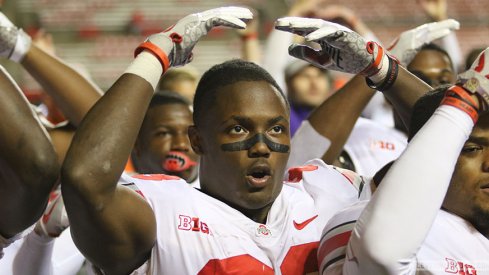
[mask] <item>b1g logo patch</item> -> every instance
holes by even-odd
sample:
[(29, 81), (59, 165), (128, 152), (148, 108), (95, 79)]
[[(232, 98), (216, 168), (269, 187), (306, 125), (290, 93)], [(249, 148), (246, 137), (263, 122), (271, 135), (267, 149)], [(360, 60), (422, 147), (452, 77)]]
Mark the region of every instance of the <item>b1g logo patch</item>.
[(371, 150), (382, 149), (380, 150), (395, 151), (396, 149), (396, 147), (394, 143), (386, 141), (378, 140), (371, 140), (370, 144)]
[(271, 237), (272, 235), (271, 231), (268, 229), (266, 225), (262, 224), (260, 224), (257, 228), (256, 235), (262, 237)]
[(192, 217), (184, 215), (180, 215), (178, 216), (179, 220), (178, 229), (183, 231), (187, 231), (200, 232), (206, 234), (210, 234), (212, 235), (208, 226), (205, 222), (199, 221), (201, 220), (197, 217)]
[(470, 265), (471, 264), (466, 264), (460, 261), (457, 261), (449, 258), (445, 258), (447, 266), (446, 265), (445, 272), (452, 274), (465, 275), (478, 275), (477, 271), (474, 266)]

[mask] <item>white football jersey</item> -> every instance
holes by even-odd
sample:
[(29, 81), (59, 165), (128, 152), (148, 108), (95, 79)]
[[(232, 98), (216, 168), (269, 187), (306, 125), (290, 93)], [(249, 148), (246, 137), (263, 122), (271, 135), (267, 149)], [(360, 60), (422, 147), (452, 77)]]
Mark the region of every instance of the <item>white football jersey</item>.
[(362, 176), (371, 177), (386, 164), (393, 160), (397, 159), (407, 146), (407, 138), (405, 134), (393, 128), (387, 127), (371, 120), (359, 117), (344, 147), (344, 149), (350, 156), (355, 167), (356, 172)]
[[(432, 226), (420, 249), (412, 259), (399, 259), (399, 274), (420, 274), (424, 275), (433, 274), (447, 275), (452, 274), (464, 275), (489, 274), (489, 240), (478, 231), (468, 222), (460, 217), (440, 209)], [(318, 253), (318, 261), (320, 265), (320, 274), (328, 274), (360, 275), (354, 257), (349, 256), (347, 244), (356, 221), (369, 201), (361, 201), (337, 213), (328, 223), (323, 232)], [(350, 259), (345, 264), (345, 256)]]
[(137, 175), (132, 177), (122, 176), (124, 184), (137, 190), (148, 201), (154, 212), (157, 223), (157, 241), (152, 251), (151, 257), (145, 265), (149, 274), (302, 274), (318, 271), (316, 253), (322, 228), (335, 212), (357, 201), (360, 187), (364, 182), (362, 178), (351, 172), (340, 171), (319, 160), (313, 160), (304, 166), (290, 169), (282, 190), (270, 209), (266, 224), (256, 223), (238, 211), (224, 203), (188, 186), (184, 181), (163, 175)]
[[(53, 268), (53, 275), (74, 275), (78, 273), (85, 259), (81, 253), (76, 247), (71, 237), (70, 227), (62, 232), (60, 236), (54, 240), (53, 254), (51, 260)], [(0, 262), (0, 274), (13, 274), (13, 262), (17, 253), (23, 244), (24, 240), (23, 238), (5, 249), (5, 257)]]

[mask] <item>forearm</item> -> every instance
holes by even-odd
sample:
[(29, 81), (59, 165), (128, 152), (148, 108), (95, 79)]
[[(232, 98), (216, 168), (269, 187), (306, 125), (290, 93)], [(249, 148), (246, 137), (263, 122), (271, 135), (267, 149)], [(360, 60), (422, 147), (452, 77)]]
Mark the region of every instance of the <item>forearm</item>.
[(72, 124), (78, 125), (89, 110), (101, 96), (101, 90), (84, 77), (78, 72), (57, 58), (48, 54), (34, 45), (33, 44), (20, 64), (39, 82), (47, 93), (54, 98), (56, 103), (67, 117)]
[(0, 113), (3, 118), (0, 124), (0, 169), (0, 218), (0, 233), (5, 237), (13, 236), (33, 224), (41, 215), (47, 202), (48, 195), (56, 182), (59, 172), (59, 167), (56, 154), (45, 132), (39, 122), (35, 117), (25, 97), (4, 69), (0, 66)]
[(375, 93), (375, 91), (367, 86), (364, 77), (360, 76), (355, 76), (348, 83), (312, 112), (308, 119), (312, 127), (321, 135), (329, 140), (331, 144), (326, 152), (319, 152), (317, 157), (321, 157), (326, 163), (331, 164), (339, 155), (364, 107), (366, 106)]
[(123, 74), (89, 112), (75, 135), (66, 156), (62, 171), (66, 181), (62, 182), (68, 190), (78, 184), (90, 186), (77, 186), (94, 196), (111, 194), (114, 190), (135, 142), (138, 132), (143, 120), (148, 106), (162, 70), (160, 63), (152, 54), (144, 52), (137, 57), (132, 64), (137, 64), (141, 71), (149, 74), (154, 79), (152, 83), (140, 76), (130, 73)]
[[(387, 173), (372, 199), (358, 221), (350, 241), (351, 254), (356, 256), (362, 274), (377, 274), (387, 272), (387, 274), (399, 274), (399, 270), (406, 268), (414, 257), (429, 231), (443, 200), (460, 152), (473, 127), (473, 122), (467, 114), (450, 106), (441, 106), (412, 140), (406, 150)], [(432, 142), (439, 139), (443, 142)]]
[(399, 73), (397, 78), (395, 82), (391, 88), (383, 92), (386, 97), (391, 103), (396, 111), (400, 116), (406, 128), (409, 128), (411, 117), (412, 109), (417, 100), (423, 95), (427, 92), (432, 89), (430, 86), (409, 72), (403, 67), (399, 65)]

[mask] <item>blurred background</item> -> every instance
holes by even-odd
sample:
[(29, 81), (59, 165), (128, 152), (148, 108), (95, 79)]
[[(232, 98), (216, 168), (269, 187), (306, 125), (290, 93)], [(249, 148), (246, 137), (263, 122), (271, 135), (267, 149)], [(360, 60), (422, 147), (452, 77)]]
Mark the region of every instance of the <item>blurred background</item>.
[[(88, 74), (102, 89), (107, 89), (124, 70), (133, 57), (133, 49), (149, 34), (161, 31), (187, 14), (220, 6), (239, 5), (253, 8), (259, 18), (258, 33), (259, 42), (262, 46), (273, 27), (273, 23), (276, 18), (286, 15), (294, 0), (271, 0), (265, 1), (251, 0), (224, 1), (220, 0), (82, 0), (3, 0), (2, 11), (17, 25), (34, 37), (39, 37), (42, 43), (54, 43), (56, 55)], [(356, 0), (340, 1), (324, 0), (321, 5), (340, 4), (351, 9), (375, 34), (386, 45), (401, 32), (430, 21), (426, 13), (421, 10), (416, 0), (393, 1), (389, 0)], [(489, 45), (489, 0), (448, 0), (448, 16), (461, 21), (461, 30), (456, 33), (464, 56), (473, 48)], [(241, 40), (235, 30), (219, 29), (214, 31), (201, 42), (195, 50), (195, 58), (192, 64), (201, 74), (212, 65), (222, 61), (240, 56)], [(5, 65), (26, 92), (34, 95), (39, 88), (19, 67), (4, 60)]]

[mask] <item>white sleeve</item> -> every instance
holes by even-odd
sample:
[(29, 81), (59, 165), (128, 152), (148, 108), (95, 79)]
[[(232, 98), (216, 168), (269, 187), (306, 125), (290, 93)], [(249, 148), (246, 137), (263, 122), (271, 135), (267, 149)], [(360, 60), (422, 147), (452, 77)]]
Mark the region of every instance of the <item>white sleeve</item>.
[(55, 238), (43, 237), (33, 231), (25, 237), (23, 243), (14, 259), (13, 266), (13, 275), (29, 274), (33, 275), (37, 274), (42, 275), (49, 275), (53, 274), (52, 256)]
[(318, 133), (311, 125), (308, 120), (304, 120), (298, 129), (295, 134), (291, 141), (291, 150), (289, 158), (287, 165), (287, 168), (303, 165), (307, 161), (317, 158), (321, 158), (326, 151), (327, 151), (331, 144), (330, 140)]
[(358, 221), (352, 234), (347, 251), (347, 257), (344, 267), (344, 274), (414, 274), (416, 270), (416, 261), (415, 256), (430, 229), (445, 196), (456, 163), (462, 148), (472, 129), (473, 123), (469, 116), (460, 110), (450, 106), (440, 106), (429, 120), (413, 139), (404, 152), (388, 172)]
[(286, 66), (290, 60), (293, 60), (293, 57), (289, 56), (288, 51), (288, 47), (293, 41), (293, 34), (291, 33), (275, 30), (273, 30), (268, 37), (266, 42), (265, 49), (263, 57), (263, 67), (270, 73), (284, 93), (286, 93), (286, 89), (284, 71)]

